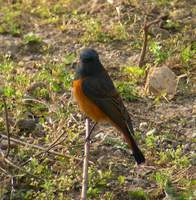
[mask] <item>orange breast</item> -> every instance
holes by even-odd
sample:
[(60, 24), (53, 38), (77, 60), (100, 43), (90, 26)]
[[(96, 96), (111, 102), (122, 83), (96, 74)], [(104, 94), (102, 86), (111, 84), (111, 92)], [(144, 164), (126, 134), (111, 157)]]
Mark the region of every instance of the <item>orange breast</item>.
[(81, 110), (82, 111), (89, 117), (93, 119), (97, 122), (103, 121), (107, 120), (107, 116), (86, 96), (84, 94), (81, 86), (82, 80), (74, 80), (73, 85), (73, 95)]

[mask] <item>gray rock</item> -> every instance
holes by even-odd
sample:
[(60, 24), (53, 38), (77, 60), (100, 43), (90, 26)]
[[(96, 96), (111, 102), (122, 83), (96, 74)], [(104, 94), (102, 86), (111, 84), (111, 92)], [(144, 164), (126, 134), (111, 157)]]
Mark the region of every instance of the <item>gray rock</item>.
[(177, 77), (173, 71), (168, 67), (167, 66), (164, 66), (160, 67), (155, 67), (150, 69), (148, 75), (147, 80), (145, 85), (145, 89), (146, 93), (150, 93), (158, 96), (164, 93), (166, 93), (168, 99), (172, 99), (175, 96), (178, 83)]

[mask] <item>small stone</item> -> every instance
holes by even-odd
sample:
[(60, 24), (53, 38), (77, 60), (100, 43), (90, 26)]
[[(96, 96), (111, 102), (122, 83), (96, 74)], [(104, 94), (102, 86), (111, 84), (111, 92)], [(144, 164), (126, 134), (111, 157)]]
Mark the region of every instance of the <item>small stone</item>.
[[(0, 149), (5, 150), (8, 148), (8, 140), (4, 140), (4, 138), (0, 143)], [(17, 144), (11, 141), (10, 142), (10, 148), (14, 148), (18, 145)]]
[(173, 71), (168, 67), (167, 66), (163, 66), (161, 67), (154, 67), (150, 69), (148, 75), (147, 80), (145, 85), (145, 89), (146, 93), (151, 93), (158, 96), (164, 94), (164, 93), (166, 94), (168, 99), (172, 99), (175, 96), (178, 82), (177, 77)]
[(187, 138), (191, 139), (196, 138), (196, 131), (195, 131), (191, 128), (189, 128), (189, 130), (188, 128), (184, 134)]
[(19, 119), (16, 125), (21, 131), (30, 132), (34, 131), (36, 127), (36, 123), (35, 120), (29, 119), (21, 119), (20, 121)]
[(44, 127), (40, 124), (36, 124), (36, 127), (34, 131), (33, 132), (36, 136), (41, 137), (47, 136), (46, 135), (46, 134), (44, 130)]
[(154, 128), (152, 129), (145, 134), (148, 136), (153, 135), (157, 132), (156, 128)]
[(183, 151), (186, 152), (190, 151), (190, 144), (188, 142), (184, 147)]
[(122, 154), (121, 150), (117, 149), (119, 150), (114, 151), (114, 155), (118, 157), (122, 156)]
[(141, 122), (139, 126), (139, 129), (142, 131), (146, 130), (148, 126), (147, 122)]
[(96, 133), (95, 138), (99, 139), (97, 138), (99, 138), (103, 140), (104, 138), (105, 140), (106, 134), (103, 132), (101, 132), (97, 134)]
[(178, 144), (179, 143), (175, 142), (171, 145), (173, 145), (173, 149), (176, 150), (178, 146)]

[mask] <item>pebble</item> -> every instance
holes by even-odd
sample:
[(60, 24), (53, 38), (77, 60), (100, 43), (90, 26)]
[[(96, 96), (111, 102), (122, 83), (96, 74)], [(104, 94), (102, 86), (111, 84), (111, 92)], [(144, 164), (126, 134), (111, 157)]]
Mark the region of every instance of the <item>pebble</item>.
[(153, 135), (158, 131), (156, 130), (158, 129), (154, 128), (152, 129), (145, 134), (148, 136)]
[(146, 130), (148, 126), (147, 122), (141, 122), (139, 126), (139, 129), (142, 131)]
[[(0, 147), (2, 150), (6, 150), (8, 147), (8, 141), (3, 139), (4, 140), (0, 141)], [(10, 142), (10, 148), (14, 148), (18, 145), (17, 144), (11, 141)]]
[(188, 143), (186, 144), (185, 145), (183, 151), (186, 152), (190, 151), (190, 146), (192, 146)]

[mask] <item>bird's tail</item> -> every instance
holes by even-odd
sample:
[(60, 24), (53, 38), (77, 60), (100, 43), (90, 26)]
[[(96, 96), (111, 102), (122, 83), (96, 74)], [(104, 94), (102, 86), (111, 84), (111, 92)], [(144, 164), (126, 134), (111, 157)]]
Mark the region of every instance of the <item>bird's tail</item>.
[(144, 163), (145, 162), (145, 158), (143, 154), (140, 149), (139, 149), (137, 145), (134, 147), (132, 145), (133, 155), (138, 165), (139, 164)]
[(123, 131), (123, 136), (124, 134), (125, 139), (129, 146), (132, 150), (133, 151), (133, 155), (138, 165), (139, 164), (143, 163), (145, 162), (145, 158), (143, 154), (137, 145), (132, 135), (129, 130), (125, 131), (127, 132)]
[(123, 135), (130, 148), (132, 149), (133, 155), (138, 165), (139, 164), (143, 163), (145, 162), (145, 158), (143, 154), (137, 145), (135, 141), (133, 136), (134, 132), (134, 131), (131, 123), (131, 121), (129, 127), (127, 124), (123, 123), (117, 123), (120, 125), (118, 125), (111, 121), (111, 122)]

